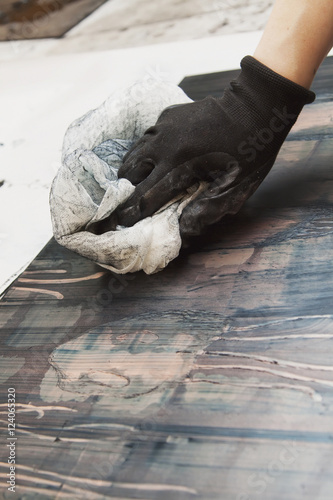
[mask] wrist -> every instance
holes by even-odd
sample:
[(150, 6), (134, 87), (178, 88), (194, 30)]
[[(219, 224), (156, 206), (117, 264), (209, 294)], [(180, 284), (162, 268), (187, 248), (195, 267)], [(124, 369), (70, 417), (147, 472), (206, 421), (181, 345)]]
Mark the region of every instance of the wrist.
[(270, 43), (266, 43), (265, 45), (260, 45), (256, 50), (254, 54), (254, 58), (271, 69), (273, 71), (291, 81), (307, 89), (310, 89), (312, 83), (316, 72), (318, 68), (310, 64), (304, 57), (300, 57), (297, 53), (293, 53), (291, 47), (293, 42), (287, 41), (279, 40), (279, 47), (274, 46)]
[(311, 85), (318, 68), (332, 46), (333, 42), (333, 2), (329, 0), (276, 0), (261, 39), (254, 53), (256, 59), (284, 77), (308, 89)]

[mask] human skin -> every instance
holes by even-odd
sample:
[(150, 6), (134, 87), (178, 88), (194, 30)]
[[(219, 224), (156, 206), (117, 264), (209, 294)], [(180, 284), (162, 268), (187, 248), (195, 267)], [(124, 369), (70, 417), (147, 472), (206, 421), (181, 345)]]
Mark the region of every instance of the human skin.
[(254, 53), (256, 59), (281, 75), (304, 87), (309, 89), (316, 73), (323, 60), (333, 45), (333, 0), (276, 0), (271, 14), (261, 39)]
[[(231, 154), (241, 168), (233, 182), (239, 191), (226, 190), (225, 185), (219, 188), (210, 183), (210, 189), (187, 206), (180, 219), (180, 229), (183, 240), (188, 236), (199, 234), (204, 227), (217, 221), (227, 213), (235, 213), (258, 186), (249, 177), (268, 164), (257, 156), (252, 158), (251, 166), (242, 164), (244, 142), (258, 152), (270, 153), (271, 167), (287, 134), (295, 121), (291, 123), (277, 141), (277, 133), (272, 134), (275, 141), (273, 150), (271, 141), (259, 145), (257, 134), (270, 127), (275, 109), (289, 109), (296, 104), (300, 104), (293, 113), (295, 120), (305, 104), (314, 101), (310, 95), (302, 100), (300, 96), (309, 91), (317, 69), (333, 44), (333, 0), (276, 0), (274, 7), (259, 44), (251, 61), (251, 70), (243, 64), (240, 79), (246, 81), (245, 87), (238, 91), (241, 85), (238, 80), (227, 89), (220, 100), (213, 100), (221, 108), (210, 106), (212, 100), (204, 100), (166, 111), (167, 115), (162, 113), (154, 127), (145, 134), (124, 159), (124, 164), (119, 171), (119, 175), (133, 182), (137, 187), (133, 194), (118, 213), (120, 223), (126, 226), (152, 214), (192, 182), (191, 177), (196, 167), (201, 176), (206, 172), (223, 171), (226, 159), (221, 158), (214, 160), (206, 154), (214, 153)], [(241, 179), (252, 188), (245, 195), (239, 187)], [(243, 117), (252, 119), (244, 122), (233, 111), (241, 108)], [(200, 153), (195, 156), (201, 137), (205, 137), (200, 149)], [(224, 200), (233, 205), (222, 208)], [(267, 171), (261, 177), (261, 181), (267, 175)], [(282, 94), (281, 85), (287, 92)], [(239, 125), (229, 134), (235, 124)]]

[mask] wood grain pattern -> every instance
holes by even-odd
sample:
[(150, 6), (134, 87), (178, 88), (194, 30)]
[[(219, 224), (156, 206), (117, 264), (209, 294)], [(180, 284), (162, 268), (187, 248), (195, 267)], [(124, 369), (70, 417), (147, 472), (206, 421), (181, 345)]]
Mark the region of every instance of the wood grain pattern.
[(22, 1), (16, 0), (1, 0), (0, 23), (0, 41), (9, 41), (61, 37), (68, 31), (103, 4), (106, 0), (26, 0)]
[[(0, 300), (1, 342), (0, 366), (2, 427), (1, 460), (1, 482), (5, 498), (7, 466), (6, 435), (7, 388), (15, 387), (17, 394), (17, 498), (32, 499), (165, 499), (282, 500), (327, 500), (332, 498), (333, 418), (333, 243), (333, 98), (332, 85), (333, 59), (326, 60), (316, 79), (317, 101), (305, 110), (281, 152), (271, 174), (238, 215), (226, 218), (160, 273), (148, 276), (141, 273), (125, 276), (113, 275), (51, 241)], [(209, 93), (218, 94), (230, 78), (230, 73), (192, 77), (181, 84), (193, 99)]]

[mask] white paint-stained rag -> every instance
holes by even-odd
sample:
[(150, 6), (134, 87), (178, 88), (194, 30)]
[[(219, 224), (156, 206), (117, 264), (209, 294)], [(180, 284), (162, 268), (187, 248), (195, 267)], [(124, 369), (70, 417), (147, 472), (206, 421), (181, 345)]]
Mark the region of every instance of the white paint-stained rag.
[(134, 187), (127, 179), (118, 179), (117, 172), (122, 163), (122, 159), (132, 143), (142, 136), (146, 129), (155, 123), (162, 110), (168, 106), (191, 101), (177, 85), (154, 80), (146, 80), (111, 96), (98, 108), (89, 112), (71, 124), (64, 137), (62, 156), (62, 164), (52, 184), (50, 196), (50, 207), (54, 236), (59, 243), (106, 268), (120, 274), (142, 270), (148, 274), (161, 270), (178, 255), (181, 247), (181, 239), (179, 231), (179, 219), (184, 207), (203, 189), (202, 185), (193, 187), (186, 195), (179, 197), (161, 209), (157, 213), (138, 222), (132, 227), (117, 226), (116, 230), (97, 235), (87, 230), (90, 224), (106, 218), (134, 192)]

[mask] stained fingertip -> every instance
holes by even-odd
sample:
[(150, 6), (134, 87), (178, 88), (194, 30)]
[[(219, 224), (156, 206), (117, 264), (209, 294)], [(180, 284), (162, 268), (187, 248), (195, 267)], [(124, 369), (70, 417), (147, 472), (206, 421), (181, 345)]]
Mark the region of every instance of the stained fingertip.
[(136, 158), (140, 149), (141, 149), (140, 146), (135, 145), (135, 146), (126, 153), (123, 159), (123, 163), (126, 164), (130, 164), (134, 162)]
[(124, 165), (119, 169), (118, 174), (118, 178), (125, 178), (130, 181), (134, 185), (138, 185), (148, 177), (154, 169), (155, 165), (153, 161), (149, 159), (145, 159), (133, 164), (128, 165)]
[(180, 237), (182, 238), (183, 244), (189, 241), (192, 237), (201, 235), (204, 229), (199, 217), (199, 220), (192, 212), (192, 210), (186, 210), (186, 208), (181, 216), (179, 222)]
[(138, 166), (134, 168), (132, 177), (133, 179), (132, 183), (136, 185), (140, 183), (149, 176), (154, 169), (155, 165), (153, 161), (149, 159), (144, 159)]
[(140, 211), (136, 205), (134, 205), (127, 208), (125, 208), (119, 207), (116, 212), (117, 214), (117, 218), (118, 224), (127, 227), (131, 227), (137, 222), (140, 220)]
[(143, 138), (142, 138), (137, 141), (134, 144), (124, 156), (123, 159), (123, 163), (118, 172), (118, 176), (125, 177), (127, 172), (131, 167), (137, 163), (141, 155), (141, 159), (144, 156), (141, 154), (140, 156), (140, 153), (144, 144)]
[(110, 231), (115, 231), (118, 224), (117, 215), (116, 213), (112, 213), (110, 216), (105, 219), (92, 223), (86, 228), (87, 231), (97, 235), (100, 235)]

